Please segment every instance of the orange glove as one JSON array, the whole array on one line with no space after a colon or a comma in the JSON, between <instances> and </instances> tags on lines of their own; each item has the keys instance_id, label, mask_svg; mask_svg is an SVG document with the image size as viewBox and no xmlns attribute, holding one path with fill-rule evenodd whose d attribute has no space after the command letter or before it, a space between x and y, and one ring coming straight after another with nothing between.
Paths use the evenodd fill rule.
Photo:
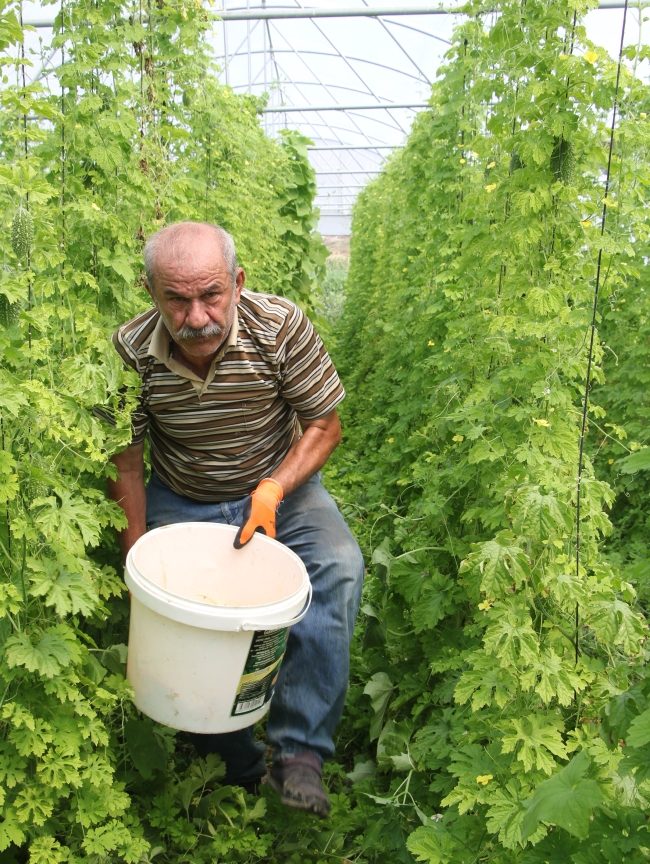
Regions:
<instances>
[{"instance_id":1,"label":"orange glove","mask_svg":"<svg viewBox=\"0 0 650 864\"><path fill-rule=\"evenodd\" d=\"M251 540L255 532L259 532L275 539L276 534L276 510L283 497L283 489L277 481L267 478L262 481L247 500L243 510L242 524L236 536L233 544L236 549L240 549Z\"/></svg>"}]
</instances>

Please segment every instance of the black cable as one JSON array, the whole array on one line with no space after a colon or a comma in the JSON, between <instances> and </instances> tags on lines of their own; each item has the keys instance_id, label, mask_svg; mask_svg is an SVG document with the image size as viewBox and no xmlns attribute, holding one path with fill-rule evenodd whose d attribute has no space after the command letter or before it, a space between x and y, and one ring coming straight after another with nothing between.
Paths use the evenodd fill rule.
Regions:
<instances>
[{"instance_id":1,"label":"black cable","mask_svg":"<svg viewBox=\"0 0 650 864\"><path fill-rule=\"evenodd\" d=\"M596 276L590 333L590 340L581 427L577 484L576 531L576 575L579 580L580 553L581 484L583 469L584 443L585 439L594 345L603 248L601 243L598 253ZM625 0L613 107L606 178L601 227L601 238L604 236L607 212L607 199L610 182L615 126L616 122L621 71L628 4L628 0ZM579 604L576 602L575 619L575 661L578 662L579 654Z\"/></svg>"}]
</instances>

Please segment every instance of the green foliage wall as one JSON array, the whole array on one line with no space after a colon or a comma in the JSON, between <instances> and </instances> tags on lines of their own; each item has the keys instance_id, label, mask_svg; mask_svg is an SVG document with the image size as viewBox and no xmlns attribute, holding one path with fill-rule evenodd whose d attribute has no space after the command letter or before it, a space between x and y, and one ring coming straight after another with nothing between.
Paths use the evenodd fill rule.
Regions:
<instances>
[{"instance_id":1,"label":"green foliage wall","mask_svg":"<svg viewBox=\"0 0 650 864\"><path fill-rule=\"evenodd\" d=\"M278 144L266 139L257 121L256 102L217 85L204 38L211 18L200 4L161 0L132 6L81 1L60 5L54 43L65 52L50 91L41 83L26 86L19 6L0 6L0 43L3 83L0 93L0 206L4 222L0 238L0 548L0 852L3 861L148 861L152 826L140 819L151 810L151 800L130 798L141 782L166 768L174 744L171 735L136 718L124 676L124 645L127 607L112 530L123 525L122 511L104 497L109 455L129 443L129 415L136 383L122 368L108 338L117 325L150 305L143 286L142 245L154 230L174 220L195 219L219 222L234 234L250 288L284 294L310 310L324 254L311 204L314 186L305 140L295 135ZM254 824L264 809L251 813L240 798L230 805L242 849L261 851ZM95 404L110 407L116 416L115 429L103 424L91 413ZM197 791L221 772L219 767L203 765ZM16 218L34 226L33 240L10 227ZM179 849L196 845L181 832Z\"/></svg>"},{"instance_id":2,"label":"green foliage wall","mask_svg":"<svg viewBox=\"0 0 650 864\"><path fill-rule=\"evenodd\" d=\"M609 196L603 198L618 65L585 39L584 3L506 2L472 6L468 21L458 29L428 111L419 116L406 147L360 196L354 215L351 265L337 359L352 398L345 403L346 459L338 474L373 569L368 582L363 647L356 670L354 729L371 743L354 774L358 789L380 805L372 830L379 861L463 862L646 861L650 842L646 828L648 741L647 683L642 677L647 626L632 585L606 555L602 543L611 531L612 488L593 472L599 437L617 435L600 405L591 403L581 491L580 546L576 554L579 449L597 265L601 252L601 314L636 285L646 285L647 211L647 88L623 66ZM618 385L618 405L633 393L639 422L646 423L645 368L645 329ZM591 380L603 382L608 340L596 334ZM356 709L362 688L368 699L365 716ZM601 236L604 203L608 220Z\"/></svg>"}]
</instances>

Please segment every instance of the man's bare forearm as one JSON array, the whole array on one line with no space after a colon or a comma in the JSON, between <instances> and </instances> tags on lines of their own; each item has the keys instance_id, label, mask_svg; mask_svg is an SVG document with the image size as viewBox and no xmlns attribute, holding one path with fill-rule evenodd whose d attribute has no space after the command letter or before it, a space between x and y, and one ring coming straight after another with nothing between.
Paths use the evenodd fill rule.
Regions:
<instances>
[{"instance_id":1,"label":"man's bare forearm","mask_svg":"<svg viewBox=\"0 0 650 864\"><path fill-rule=\"evenodd\" d=\"M341 429L337 411L334 409L324 417L310 422L301 422L304 433L297 443L292 446L284 460L271 476L281 485L285 498L322 468L341 440Z\"/></svg>"},{"instance_id":2,"label":"man's bare forearm","mask_svg":"<svg viewBox=\"0 0 650 864\"><path fill-rule=\"evenodd\" d=\"M123 509L128 521L128 527L119 533L119 543L124 561L132 546L146 531L146 495L144 481L144 445L132 445L120 453L114 455L111 459L118 471L118 480L107 480L109 497L117 503Z\"/></svg>"}]
</instances>

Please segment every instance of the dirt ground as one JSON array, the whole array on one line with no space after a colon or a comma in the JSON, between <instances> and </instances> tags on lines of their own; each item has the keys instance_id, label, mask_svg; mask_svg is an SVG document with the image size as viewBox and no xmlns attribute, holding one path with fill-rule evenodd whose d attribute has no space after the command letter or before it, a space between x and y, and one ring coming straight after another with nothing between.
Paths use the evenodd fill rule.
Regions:
<instances>
[{"instance_id":1,"label":"dirt ground","mask_svg":"<svg viewBox=\"0 0 650 864\"><path fill-rule=\"evenodd\" d=\"M327 235L322 238L332 257L349 257L350 253L350 236L336 235Z\"/></svg>"}]
</instances>

